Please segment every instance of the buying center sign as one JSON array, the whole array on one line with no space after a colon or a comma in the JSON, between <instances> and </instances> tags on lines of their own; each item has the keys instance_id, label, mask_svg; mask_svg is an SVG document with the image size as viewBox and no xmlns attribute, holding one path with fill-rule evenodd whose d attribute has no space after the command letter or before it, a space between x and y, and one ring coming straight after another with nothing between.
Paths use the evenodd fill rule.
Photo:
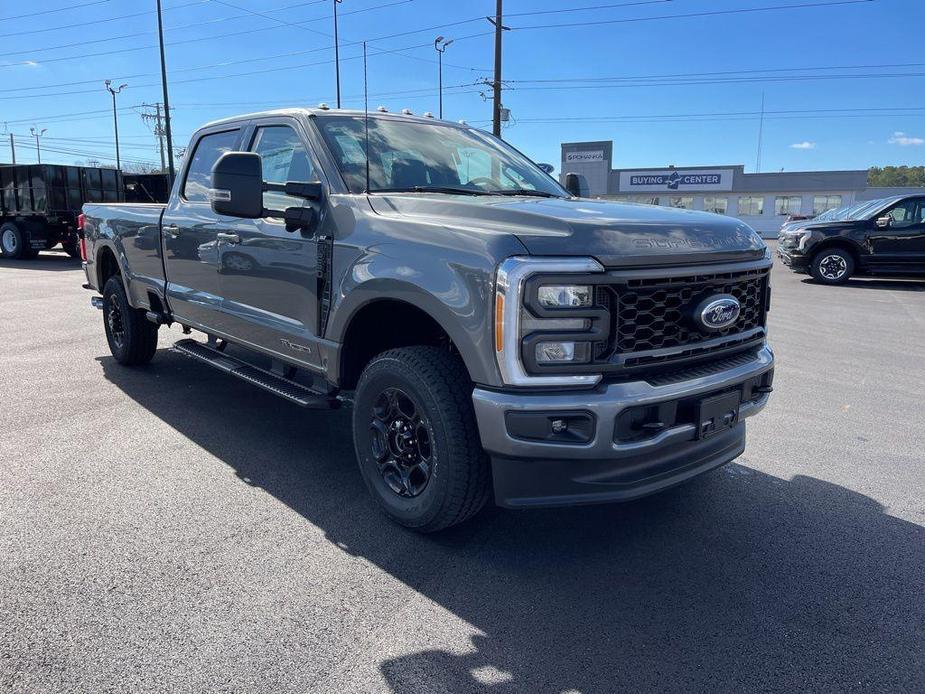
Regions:
<instances>
[{"instance_id":1,"label":"buying center sign","mask_svg":"<svg viewBox=\"0 0 925 694\"><path fill-rule=\"evenodd\" d=\"M728 191L732 189L733 170L728 169L696 170L671 170L639 171L620 171L620 192L634 191L647 192L688 190L693 191Z\"/></svg>"}]
</instances>

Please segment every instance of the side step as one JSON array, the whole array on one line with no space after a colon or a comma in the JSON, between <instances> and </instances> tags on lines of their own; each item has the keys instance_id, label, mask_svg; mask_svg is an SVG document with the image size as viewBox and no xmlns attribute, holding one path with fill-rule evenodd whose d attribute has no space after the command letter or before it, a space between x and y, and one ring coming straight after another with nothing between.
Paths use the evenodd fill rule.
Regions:
<instances>
[{"instance_id":1,"label":"side step","mask_svg":"<svg viewBox=\"0 0 925 694\"><path fill-rule=\"evenodd\" d=\"M337 409L340 405L340 401L334 397L319 393L295 381L287 379L228 355L192 339L184 339L175 343L173 349L185 355L206 363L225 372L248 382L303 407L313 409Z\"/></svg>"}]
</instances>

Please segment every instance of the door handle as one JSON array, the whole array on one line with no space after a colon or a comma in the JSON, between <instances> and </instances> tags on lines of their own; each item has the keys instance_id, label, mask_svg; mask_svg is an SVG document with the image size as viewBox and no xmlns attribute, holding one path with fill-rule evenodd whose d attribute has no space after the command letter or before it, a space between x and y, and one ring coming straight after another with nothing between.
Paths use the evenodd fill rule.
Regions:
<instances>
[{"instance_id":1,"label":"door handle","mask_svg":"<svg viewBox=\"0 0 925 694\"><path fill-rule=\"evenodd\" d=\"M174 224L163 227L165 233L169 234L172 238L176 238L180 236L180 228Z\"/></svg>"},{"instance_id":2,"label":"door handle","mask_svg":"<svg viewBox=\"0 0 925 694\"><path fill-rule=\"evenodd\" d=\"M216 237L218 241L223 241L230 244L238 244L242 241L239 235L234 233L225 233L221 232L217 233Z\"/></svg>"}]
</instances>

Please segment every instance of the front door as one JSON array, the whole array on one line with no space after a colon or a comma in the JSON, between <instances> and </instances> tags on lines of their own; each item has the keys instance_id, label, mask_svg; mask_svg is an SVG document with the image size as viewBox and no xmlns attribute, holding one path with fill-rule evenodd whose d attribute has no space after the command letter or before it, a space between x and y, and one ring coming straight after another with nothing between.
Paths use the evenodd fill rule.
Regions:
<instances>
[{"instance_id":1,"label":"front door","mask_svg":"<svg viewBox=\"0 0 925 694\"><path fill-rule=\"evenodd\" d=\"M239 128L204 132L193 145L193 153L178 195L173 196L163 216L161 233L168 278L166 294L170 308L178 322L202 328L220 329L222 324L218 237L237 221L212 212L208 194L211 184L211 169L221 154L238 149L242 133Z\"/></svg>"},{"instance_id":2,"label":"front door","mask_svg":"<svg viewBox=\"0 0 925 694\"><path fill-rule=\"evenodd\" d=\"M877 215L877 219L890 218L889 226L883 228L876 226L876 219L870 223L875 226L869 234L873 260L877 267L889 266L890 270L900 271L904 269L915 270L925 266L925 198L912 198L901 201L891 208Z\"/></svg>"},{"instance_id":3,"label":"front door","mask_svg":"<svg viewBox=\"0 0 925 694\"><path fill-rule=\"evenodd\" d=\"M313 231L287 231L284 220L267 217L255 220L237 220L232 240L219 240L217 245L224 318L228 323L227 331L239 339L293 361L315 366L319 365L316 338L318 333L317 272L317 241ZM298 122L292 119L257 120L249 137L248 150L261 155L265 182L284 183L288 181L313 182L318 180L316 165ZM308 205L308 200L268 191L264 195L264 208L280 212L289 207Z\"/></svg>"}]
</instances>

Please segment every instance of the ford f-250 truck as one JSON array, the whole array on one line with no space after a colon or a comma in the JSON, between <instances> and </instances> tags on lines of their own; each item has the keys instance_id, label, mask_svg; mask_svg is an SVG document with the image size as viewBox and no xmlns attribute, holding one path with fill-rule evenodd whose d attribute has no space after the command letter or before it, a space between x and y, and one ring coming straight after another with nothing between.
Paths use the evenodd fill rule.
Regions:
<instances>
[{"instance_id":1,"label":"ford f-250 truck","mask_svg":"<svg viewBox=\"0 0 925 694\"><path fill-rule=\"evenodd\" d=\"M771 256L760 236L736 219L704 213L576 198L519 152L490 135L465 125L406 115L321 109L264 112L211 123L194 134L167 204L89 204L84 207L85 268L114 358L125 365L143 365L155 355L159 326L174 324L206 334L207 340L182 339L174 348L309 409L352 404L353 437L360 471L373 497L393 520L421 531L434 531L470 518L492 497L501 506L518 508L628 500L667 488L731 461L745 449L745 420L766 405L772 385L773 355L766 342Z\"/></svg>"}]
</instances>

